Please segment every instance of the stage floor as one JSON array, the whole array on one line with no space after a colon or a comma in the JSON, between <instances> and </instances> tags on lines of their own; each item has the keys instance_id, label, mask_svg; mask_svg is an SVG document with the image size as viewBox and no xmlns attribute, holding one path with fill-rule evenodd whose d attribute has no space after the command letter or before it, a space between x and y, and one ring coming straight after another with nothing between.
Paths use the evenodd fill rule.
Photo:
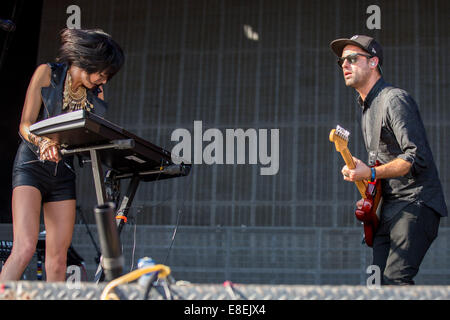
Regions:
<instances>
[{"instance_id":1,"label":"stage floor","mask_svg":"<svg viewBox=\"0 0 450 320\"><path fill-rule=\"evenodd\" d=\"M377 288L371 288L364 286L337 286L281 285L249 285L225 283L221 284L196 284L179 282L166 287L158 285L151 290L148 300L165 300L169 299L176 300L450 300L450 286L384 286ZM107 284L105 281L99 284L86 282L76 283L48 283L41 281L18 281L16 282L6 282L0 286L0 300L100 300L101 295ZM117 286L115 292L120 300L143 300L145 293L145 288L135 283Z\"/></svg>"}]
</instances>

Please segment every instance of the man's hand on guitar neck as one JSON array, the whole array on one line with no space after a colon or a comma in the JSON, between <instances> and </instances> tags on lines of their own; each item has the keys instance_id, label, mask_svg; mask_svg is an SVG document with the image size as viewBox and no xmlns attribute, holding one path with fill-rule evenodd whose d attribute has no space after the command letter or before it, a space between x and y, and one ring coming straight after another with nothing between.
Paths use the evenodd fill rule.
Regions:
<instances>
[{"instance_id":1,"label":"man's hand on guitar neck","mask_svg":"<svg viewBox=\"0 0 450 320\"><path fill-rule=\"evenodd\" d=\"M352 182L364 180L369 180L371 177L371 169L362 161L354 157L353 156L354 165L355 163L355 168L353 169L349 169L346 164L342 169L341 171L343 175L344 180L347 181Z\"/></svg>"}]
</instances>

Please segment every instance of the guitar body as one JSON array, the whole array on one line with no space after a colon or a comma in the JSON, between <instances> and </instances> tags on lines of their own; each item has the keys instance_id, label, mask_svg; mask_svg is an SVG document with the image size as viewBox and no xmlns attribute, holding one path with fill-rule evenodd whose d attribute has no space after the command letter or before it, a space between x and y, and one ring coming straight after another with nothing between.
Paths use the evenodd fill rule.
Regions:
<instances>
[{"instance_id":1,"label":"guitar body","mask_svg":"<svg viewBox=\"0 0 450 320\"><path fill-rule=\"evenodd\" d=\"M374 182L362 181L355 181L356 186L360 194L364 201L362 207L356 210L355 213L356 218L363 223L364 229L364 241L369 247L373 247L373 237L379 225L379 210L382 199L381 181L376 179ZM349 169L354 169L355 165L353 158L348 148L348 144L349 132L338 125L336 129L331 130L329 137L330 141L335 143L336 150L340 152L346 164ZM377 161L373 167L379 166L381 164Z\"/></svg>"},{"instance_id":2,"label":"guitar body","mask_svg":"<svg viewBox=\"0 0 450 320\"><path fill-rule=\"evenodd\" d=\"M376 231L379 225L379 216L377 212L380 206L381 198L381 181L376 179L374 183L369 182L366 191L366 198L363 199L363 204L361 208L356 210L355 213L356 218L363 223L364 231L364 238L365 242L369 247L373 247L373 238ZM378 161L375 166L381 165Z\"/></svg>"}]
</instances>

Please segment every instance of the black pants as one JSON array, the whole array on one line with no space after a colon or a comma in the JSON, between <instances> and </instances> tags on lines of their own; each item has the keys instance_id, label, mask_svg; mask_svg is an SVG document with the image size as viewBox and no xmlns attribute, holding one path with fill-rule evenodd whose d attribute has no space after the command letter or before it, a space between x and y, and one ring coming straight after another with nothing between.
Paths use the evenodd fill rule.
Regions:
<instances>
[{"instance_id":1,"label":"black pants","mask_svg":"<svg viewBox=\"0 0 450 320\"><path fill-rule=\"evenodd\" d=\"M387 221L382 221L374 237L373 252L373 264L379 266L382 276L381 283L385 285L410 285L414 284L413 279L419 271L419 267L427 251L434 240L437 237L440 217L434 210L422 204L415 202L406 207L391 219Z\"/></svg>"}]
</instances>

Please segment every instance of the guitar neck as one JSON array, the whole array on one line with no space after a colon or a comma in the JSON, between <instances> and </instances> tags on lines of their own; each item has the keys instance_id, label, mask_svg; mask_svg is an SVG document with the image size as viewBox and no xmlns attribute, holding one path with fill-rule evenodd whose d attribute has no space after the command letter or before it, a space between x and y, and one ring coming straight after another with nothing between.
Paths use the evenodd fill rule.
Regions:
<instances>
[{"instance_id":1,"label":"guitar neck","mask_svg":"<svg viewBox=\"0 0 450 320\"><path fill-rule=\"evenodd\" d=\"M356 167L351 154L348 148L345 148L340 152L346 164L349 169L353 169ZM367 182L365 181L355 181L356 186L362 197L362 198L366 198L365 190L367 189Z\"/></svg>"}]
</instances>

